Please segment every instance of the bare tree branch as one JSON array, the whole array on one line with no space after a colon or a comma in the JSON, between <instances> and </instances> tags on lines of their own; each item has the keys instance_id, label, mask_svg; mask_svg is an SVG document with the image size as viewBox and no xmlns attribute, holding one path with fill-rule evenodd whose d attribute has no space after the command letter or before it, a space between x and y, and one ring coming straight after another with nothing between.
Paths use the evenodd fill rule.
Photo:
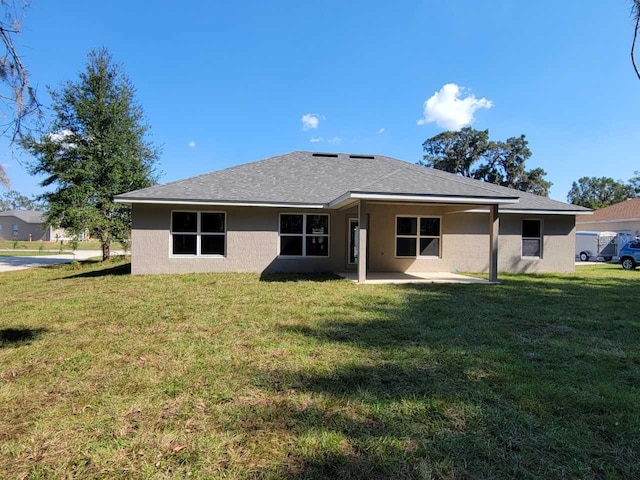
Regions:
<instances>
[{"instance_id":1,"label":"bare tree branch","mask_svg":"<svg viewBox=\"0 0 640 480\"><path fill-rule=\"evenodd\" d=\"M635 58L635 50L639 29L640 31L640 0L633 0L632 13L635 17L635 25L633 38L631 48L630 54L633 67L635 72L640 80L640 71L636 63Z\"/></svg>"},{"instance_id":2,"label":"bare tree branch","mask_svg":"<svg viewBox=\"0 0 640 480\"><path fill-rule=\"evenodd\" d=\"M0 125L0 135L8 137L13 143L20 134L28 117L41 115L41 106L37 99L35 89L30 85L29 73L14 45L14 36L20 33L20 22L25 10L28 6L27 0L0 0L0 5L4 7L5 21L0 21L0 46L4 46L4 52L0 52L0 83L5 91L2 97L5 107L0 110L0 117L4 117L7 121Z\"/></svg>"}]
</instances>

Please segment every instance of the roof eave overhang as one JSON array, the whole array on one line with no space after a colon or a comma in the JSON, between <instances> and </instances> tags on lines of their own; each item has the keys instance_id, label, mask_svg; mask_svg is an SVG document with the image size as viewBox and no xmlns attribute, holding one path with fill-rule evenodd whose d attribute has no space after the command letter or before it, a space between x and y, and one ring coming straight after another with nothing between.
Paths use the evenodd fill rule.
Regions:
<instances>
[{"instance_id":1,"label":"roof eave overhang","mask_svg":"<svg viewBox=\"0 0 640 480\"><path fill-rule=\"evenodd\" d=\"M635 222L640 222L640 218L620 218L620 219L598 220L590 219L592 220L587 220L589 224L590 223L600 223L604 224L608 223Z\"/></svg>"},{"instance_id":2,"label":"roof eave overhang","mask_svg":"<svg viewBox=\"0 0 640 480\"><path fill-rule=\"evenodd\" d=\"M195 200L173 199L153 199L131 198L124 197L118 198L114 199L115 203L128 204L173 205L206 206L222 206L245 207L261 207L284 208L297 208L320 209L326 208L326 204L312 204L289 202L252 202L234 201L212 200Z\"/></svg>"},{"instance_id":3,"label":"roof eave overhang","mask_svg":"<svg viewBox=\"0 0 640 480\"><path fill-rule=\"evenodd\" d=\"M592 211L570 210L564 210L542 209L511 209L507 208L505 209L500 209L500 213L515 214L526 214L561 215L591 215L594 213Z\"/></svg>"},{"instance_id":4,"label":"roof eave overhang","mask_svg":"<svg viewBox=\"0 0 640 480\"><path fill-rule=\"evenodd\" d=\"M520 201L518 197L491 197L469 196L429 195L403 194L364 192L347 192L328 203L328 208L337 209L349 204L357 200L410 202L421 203L435 203L480 205L485 204L489 205L516 204Z\"/></svg>"}]
</instances>

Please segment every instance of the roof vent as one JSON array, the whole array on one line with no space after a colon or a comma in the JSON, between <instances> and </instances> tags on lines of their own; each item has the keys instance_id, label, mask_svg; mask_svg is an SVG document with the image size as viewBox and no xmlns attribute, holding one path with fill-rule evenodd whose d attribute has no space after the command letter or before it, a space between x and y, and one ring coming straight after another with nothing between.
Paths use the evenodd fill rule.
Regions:
<instances>
[{"instance_id":1,"label":"roof vent","mask_svg":"<svg viewBox=\"0 0 640 480\"><path fill-rule=\"evenodd\" d=\"M315 157L325 157L334 158L338 158L338 154L328 153L312 153L312 156Z\"/></svg>"},{"instance_id":2,"label":"roof vent","mask_svg":"<svg viewBox=\"0 0 640 480\"><path fill-rule=\"evenodd\" d=\"M376 158L374 156L366 155L349 155L349 158L358 159L370 159L372 160Z\"/></svg>"}]
</instances>

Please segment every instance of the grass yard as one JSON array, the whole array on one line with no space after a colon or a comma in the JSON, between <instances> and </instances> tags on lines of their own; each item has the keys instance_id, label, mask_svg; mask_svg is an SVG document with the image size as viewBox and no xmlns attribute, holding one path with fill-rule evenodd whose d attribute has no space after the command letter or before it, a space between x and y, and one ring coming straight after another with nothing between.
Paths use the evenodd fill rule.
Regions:
<instances>
[{"instance_id":1,"label":"grass yard","mask_svg":"<svg viewBox=\"0 0 640 480\"><path fill-rule=\"evenodd\" d=\"M401 478L533 478L627 479L640 478L640 317L638 310L640 271L625 272L617 264L580 267L575 275L503 276L501 285L359 285L330 277L261 277L248 274L208 274L172 276L129 276L127 262L103 265L63 266L0 274L0 473L3 478Z\"/></svg>"}]
</instances>

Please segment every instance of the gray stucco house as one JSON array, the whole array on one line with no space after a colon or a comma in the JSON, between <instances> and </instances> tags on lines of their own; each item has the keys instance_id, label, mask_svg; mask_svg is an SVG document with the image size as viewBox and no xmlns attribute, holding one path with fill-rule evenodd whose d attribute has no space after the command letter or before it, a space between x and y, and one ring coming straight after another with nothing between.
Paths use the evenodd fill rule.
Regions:
<instances>
[{"instance_id":1,"label":"gray stucco house","mask_svg":"<svg viewBox=\"0 0 640 480\"><path fill-rule=\"evenodd\" d=\"M491 280L497 280L497 272L574 272L574 256L576 215L589 214L589 209L458 176L380 155L357 155L298 151L120 195L115 200L133 206L132 245L132 270L133 274L208 272L282 272L357 271L359 281L364 282L368 272L488 272Z\"/></svg>"},{"instance_id":2,"label":"gray stucco house","mask_svg":"<svg viewBox=\"0 0 640 480\"><path fill-rule=\"evenodd\" d=\"M56 240L56 234L60 234L59 230L44 226L45 216L43 212L28 210L9 210L0 212L0 239L7 240L35 241L38 240L49 241Z\"/></svg>"}]
</instances>

